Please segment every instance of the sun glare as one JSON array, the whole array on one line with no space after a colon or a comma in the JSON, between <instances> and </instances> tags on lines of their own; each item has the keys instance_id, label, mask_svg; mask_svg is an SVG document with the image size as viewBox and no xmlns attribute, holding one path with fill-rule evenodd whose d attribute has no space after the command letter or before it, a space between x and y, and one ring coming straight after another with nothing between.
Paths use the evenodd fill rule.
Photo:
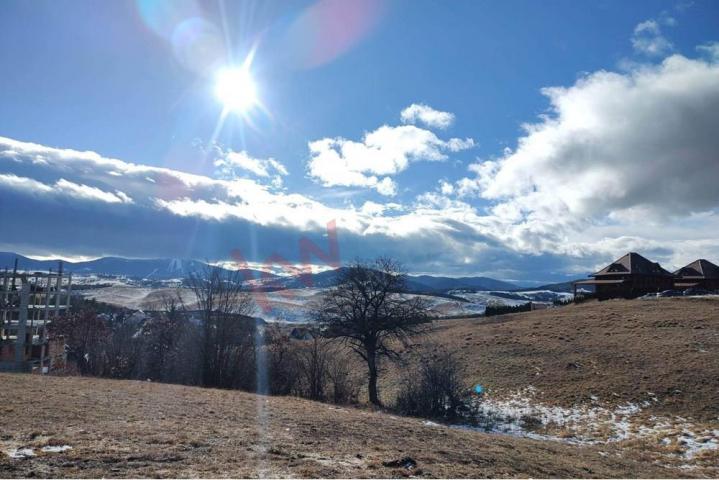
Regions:
<instances>
[{"instance_id":1,"label":"sun glare","mask_svg":"<svg viewBox=\"0 0 719 480\"><path fill-rule=\"evenodd\" d=\"M257 93L255 84L247 68L240 67L222 69L217 74L215 82L215 94L219 101L223 104L226 109L240 113L244 113L251 109L257 102Z\"/></svg>"}]
</instances>

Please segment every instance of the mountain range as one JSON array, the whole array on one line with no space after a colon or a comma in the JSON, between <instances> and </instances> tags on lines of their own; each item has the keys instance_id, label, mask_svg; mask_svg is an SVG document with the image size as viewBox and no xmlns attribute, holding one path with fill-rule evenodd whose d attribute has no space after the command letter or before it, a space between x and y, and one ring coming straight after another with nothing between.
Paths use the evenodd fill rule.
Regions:
<instances>
[{"instance_id":1,"label":"mountain range","mask_svg":"<svg viewBox=\"0 0 719 480\"><path fill-rule=\"evenodd\" d=\"M77 262L63 261L63 270L74 274L87 275L102 275L119 276L137 279L150 280L164 280L186 278L190 273L200 271L208 265L198 260L172 259L131 259L116 257L103 257L95 260ZM18 269L25 271L40 271L45 272L51 269L56 272L59 267L58 260L37 260L13 253L7 252L0 252L0 268L13 269L16 257L18 261ZM245 276L259 279L261 274L268 278L276 277L258 270L246 269L241 271Z\"/></svg>"},{"instance_id":2,"label":"mountain range","mask_svg":"<svg viewBox=\"0 0 719 480\"><path fill-rule=\"evenodd\" d=\"M143 280L165 280L185 278L192 272L201 271L207 264L198 260L175 259L131 259L116 257L104 257L95 260L75 262L63 261L64 271L82 275L100 275L119 276ZM406 283L407 289L414 292L441 293L453 290L499 291L526 290L513 283L482 276L468 277L452 277L425 275L409 275ZM316 273L309 276L305 275L283 277L251 269L242 270L243 278L262 278L262 284L271 289L302 288L309 286L317 288L324 288L334 285L342 268ZM47 271L51 269L57 272L58 260L37 260L9 252L0 252L0 268L12 269L17 257L19 270L30 271ZM571 291L571 281L558 284L546 285L536 288L556 291Z\"/></svg>"}]
</instances>

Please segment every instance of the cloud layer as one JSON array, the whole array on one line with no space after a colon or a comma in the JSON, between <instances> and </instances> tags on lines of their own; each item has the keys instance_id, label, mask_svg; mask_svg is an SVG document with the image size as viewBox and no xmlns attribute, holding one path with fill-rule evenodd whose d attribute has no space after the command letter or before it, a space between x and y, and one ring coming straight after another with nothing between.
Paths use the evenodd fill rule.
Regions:
<instances>
[{"instance_id":1,"label":"cloud layer","mask_svg":"<svg viewBox=\"0 0 719 480\"><path fill-rule=\"evenodd\" d=\"M414 271L454 274L485 274L507 279L565 279L564 275L583 273L629 250L639 250L673 267L702 256L719 261L716 233L719 229L719 161L719 68L712 43L702 50L708 59L693 59L673 54L658 65L641 65L626 73L599 71L586 75L570 86L543 89L551 107L548 113L525 127L516 147L493 159L473 162L465 178L444 179L435 190L404 201L337 206L275 188L274 181L289 174L282 164L272 159L255 159L245 152L224 152L216 158L218 179L108 158L95 153L54 148L0 137L0 223L3 233L0 248L34 254L164 256L225 260L238 248L248 261L261 262L273 257L299 262L298 240L303 237L326 249L326 224L336 220L342 259L388 254L402 260ZM326 186L362 186L390 196L398 190L394 176L420 161L444 161L453 153L474 146L473 139L441 138L433 131L410 124L378 127L358 141L330 137L310 143L307 170L312 179Z\"/></svg>"}]
</instances>

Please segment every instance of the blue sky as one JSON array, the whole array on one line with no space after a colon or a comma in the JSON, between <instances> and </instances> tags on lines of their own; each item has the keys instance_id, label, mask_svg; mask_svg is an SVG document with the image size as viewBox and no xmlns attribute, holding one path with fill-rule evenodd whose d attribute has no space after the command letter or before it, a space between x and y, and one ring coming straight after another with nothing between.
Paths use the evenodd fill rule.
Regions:
<instances>
[{"instance_id":1,"label":"blue sky","mask_svg":"<svg viewBox=\"0 0 719 480\"><path fill-rule=\"evenodd\" d=\"M187 256L226 261L235 247L254 263L275 254L298 263L297 243L303 236L323 244L326 222L337 220L342 259L387 254L399 257L412 272L483 274L518 280L559 280L582 274L632 248L674 267L702 256L719 262L716 238L718 190L706 181L716 172L716 113L719 3L711 1L599 2L552 1L468 2L377 1L261 2L128 2L53 1L4 1L0 7L0 138L0 203L19 207L1 210L0 221L26 233L29 212L58 229L54 239L14 232L0 239L0 248L40 256ZM251 69L261 104L242 115L230 113L218 127L224 107L214 93L217 70L241 62L254 51ZM175 178L182 188L158 191L156 176ZM103 159L116 159L124 164L110 168Z\"/></svg>"}]
</instances>

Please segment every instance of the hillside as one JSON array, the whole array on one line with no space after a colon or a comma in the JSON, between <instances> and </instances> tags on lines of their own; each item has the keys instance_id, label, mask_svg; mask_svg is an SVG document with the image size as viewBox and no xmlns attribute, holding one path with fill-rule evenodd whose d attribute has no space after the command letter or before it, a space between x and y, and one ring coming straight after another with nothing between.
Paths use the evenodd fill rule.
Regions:
<instances>
[{"instance_id":1,"label":"hillside","mask_svg":"<svg viewBox=\"0 0 719 480\"><path fill-rule=\"evenodd\" d=\"M530 385L540 390L541 399L566 406L589 401L592 395L614 404L647 400L647 392L652 393L658 401L652 401L652 409L655 413L688 415L700 419L717 419L719 413L719 297L700 298L667 298L651 300L617 300L587 303L559 308L496 317L436 322L430 337L432 341L455 351L467 369L472 381L484 384L498 393L509 393Z\"/></svg>"},{"instance_id":2,"label":"hillside","mask_svg":"<svg viewBox=\"0 0 719 480\"><path fill-rule=\"evenodd\" d=\"M670 298L647 300L611 300L489 318L437 321L427 336L417 337L404 352L405 365L388 364L383 380L384 399L394 398L402 377L421 355L436 355L440 349L453 352L465 370L464 377L472 384L481 384L487 391L481 404L485 428L521 436L576 443L620 447L626 456L639 456L649 462L671 465L711 478L719 474L719 299L715 296L702 298Z\"/></svg>"},{"instance_id":3,"label":"hillside","mask_svg":"<svg viewBox=\"0 0 719 480\"><path fill-rule=\"evenodd\" d=\"M611 448L582 447L502 436L445 427L419 420L283 397L263 397L236 391L226 391L142 382L0 374L0 413L4 423L0 440L0 477L179 477L190 476L211 477L288 476L307 477L393 477L409 475L431 477L648 477L676 476L683 473L623 457ZM417 465L392 466L392 462L409 456ZM11 459L9 454L27 453L30 448L35 456Z\"/></svg>"}]
</instances>

